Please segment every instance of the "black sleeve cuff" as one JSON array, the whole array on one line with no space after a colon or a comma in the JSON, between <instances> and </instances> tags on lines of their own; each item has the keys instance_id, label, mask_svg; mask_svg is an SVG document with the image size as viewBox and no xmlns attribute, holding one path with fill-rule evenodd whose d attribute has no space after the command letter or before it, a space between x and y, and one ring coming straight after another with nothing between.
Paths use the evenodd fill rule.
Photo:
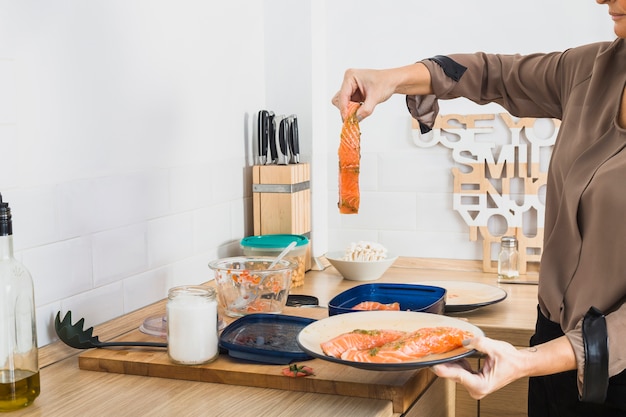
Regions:
<instances>
[{"instance_id":1,"label":"black sleeve cuff","mask_svg":"<svg viewBox=\"0 0 626 417\"><path fill-rule=\"evenodd\" d=\"M457 82L459 81L467 69L468 68L460 64L449 57L440 55L428 58L428 59L438 64L443 70L445 74L453 80Z\"/></svg>"},{"instance_id":2,"label":"black sleeve cuff","mask_svg":"<svg viewBox=\"0 0 626 417\"><path fill-rule=\"evenodd\" d=\"M584 374L581 401L596 403L604 403L606 396L609 382L608 369L608 336L605 318L603 314L596 307L591 307L584 317L582 327L583 340L585 357Z\"/></svg>"}]
</instances>

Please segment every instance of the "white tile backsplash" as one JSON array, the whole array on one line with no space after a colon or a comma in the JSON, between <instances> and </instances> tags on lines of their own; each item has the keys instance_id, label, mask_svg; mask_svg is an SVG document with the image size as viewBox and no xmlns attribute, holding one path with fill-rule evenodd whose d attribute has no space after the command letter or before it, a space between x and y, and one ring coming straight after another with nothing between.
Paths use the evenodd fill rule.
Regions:
<instances>
[{"instance_id":1,"label":"white tile backsplash","mask_svg":"<svg viewBox=\"0 0 626 417\"><path fill-rule=\"evenodd\" d=\"M93 288L91 238L83 237L55 243L26 250L19 254L21 260L31 273L35 286L35 299L37 305L43 305L79 294Z\"/></svg>"},{"instance_id":2,"label":"white tile backsplash","mask_svg":"<svg viewBox=\"0 0 626 417\"><path fill-rule=\"evenodd\" d=\"M380 234L377 230L370 230L354 229L343 228L339 229L329 229L329 244L328 251L330 252L346 250L352 242L367 241L384 243L381 241Z\"/></svg>"},{"instance_id":3,"label":"white tile backsplash","mask_svg":"<svg viewBox=\"0 0 626 417\"><path fill-rule=\"evenodd\" d=\"M212 164L195 164L190 166L183 166L175 167L170 170L170 181L171 211L176 212L187 211L206 206L215 202L212 183Z\"/></svg>"},{"instance_id":4,"label":"white tile backsplash","mask_svg":"<svg viewBox=\"0 0 626 417\"><path fill-rule=\"evenodd\" d=\"M211 176L212 184L211 189L213 190L215 201L226 201L243 198L246 192L251 186L251 169L244 166L244 158L216 158L211 165Z\"/></svg>"},{"instance_id":5,"label":"white tile backsplash","mask_svg":"<svg viewBox=\"0 0 626 417\"><path fill-rule=\"evenodd\" d=\"M14 243L16 251L48 244L58 241L60 236L59 216L54 185L35 187L11 189L2 193L4 201L8 202L12 210L14 238Z\"/></svg>"},{"instance_id":6,"label":"white tile backsplash","mask_svg":"<svg viewBox=\"0 0 626 417\"><path fill-rule=\"evenodd\" d=\"M438 232L436 231L383 231L380 235L380 241L386 246L389 251L402 256L416 256L430 258L463 259L482 259L482 246L481 242L473 242L469 240L469 233Z\"/></svg>"},{"instance_id":7,"label":"white tile backsplash","mask_svg":"<svg viewBox=\"0 0 626 417\"><path fill-rule=\"evenodd\" d=\"M92 238L94 286L99 287L146 270L148 266L148 253L147 222L106 231L94 234Z\"/></svg>"},{"instance_id":8,"label":"white tile backsplash","mask_svg":"<svg viewBox=\"0 0 626 417\"><path fill-rule=\"evenodd\" d=\"M203 252L232 240L231 217L232 214L242 214L240 213L231 213L231 204L225 203L196 210L193 214L193 224L194 246L196 252Z\"/></svg>"},{"instance_id":9,"label":"white tile backsplash","mask_svg":"<svg viewBox=\"0 0 626 417\"><path fill-rule=\"evenodd\" d=\"M167 296L167 292L173 280L173 272L171 266L167 266L155 269L127 278L123 280L123 297L124 313L132 312L142 307L160 300Z\"/></svg>"},{"instance_id":10,"label":"white tile backsplash","mask_svg":"<svg viewBox=\"0 0 626 417\"><path fill-rule=\"evenodd\" d=\"M253 220L252 197L248 197L242 200L235 200L230 203L231 223L231 234L230 239L237 241L240 241L242 237L249 236L254 234L253 225ZM244 219L244 221L240 220Z\"/></svg>"},{"instance_id":11,"label":"white tile backsplash","mask_svg":"<svg viewBox=\"0 0 626 417\"><path fill-rule=\"evenodd\" d=\"M61 301L56 301L56 302L44 305L36 309L37 329L37 334L38 344L42 346L58 339L53 325L56 315L61 309ZM61 319L63 318L63 314L61 314Z\"/></svg>"},{"instance_id":12,"label":"white tile backsplash","mask_svg":"<svg viewBox=\"0 0 626 417\"><path fill-rule=\"evenodd\" d=\"M123 287L122 282L118 281L111 284L97 288L91 290L66 299L61 302L61 318L70 310L72 313L72 322L76 322L81 318L85 318L84 329L112 319L121 315L124 313L124 308Z\"/></svg>"},{"instance_id":13,"label":"white tile backsplash","mask_svg":"<svg viewBox=\"0 0 626 417\"><path fill-rule=\"evenodd\" d=\"M384 192L372 192L362 191L359 213L355 215L351 215L339 214L338 209L333 208L332 212L329 217L329 226L351 229L361 229L366 230L370 229L377 230L389 229L394 230L415 229L416 225L415 213L417 204L417 193ZM337 196L335 192L329 193L329 201L337 201Z\"/></svg>"},{"instance_id":14,"label":"white tile backsplash","mask_svg":"<svg viewBox=\"0 0 626 417\"><path fill-rule=\"evenodd\" d=\"M16 63L14 59L8 59L0 57L0 125L13 124L16 122L17 103L17 78L16 74L17 68Z\"/></svg>"},{"instance_id":15,"label":"white tile backsplash","mask_svg":"<svg viewBox=\"0 0 626 417\"><path fill-rule=\"evenodd\" d=\"M152 220L148 222L147 236L148 242L148 260L150 268L161 267L180 260L193 253L193 238L194 234L193 225L193 212L183 212L183 213Z\"/></svg>"},{"instance_id":16,"label":"white tile backsplash","mask_svg":"<svg viewBox=\"0 0 626 417\"><path fill-rule=\"evenodd\" d=\"M443 192L439 193L417 193L417 200L415 216L416 216L416 229L430 232L439 232L468 233L469 229L467 225L459 213L453 209L453 194L450 192Z\"/></svg>"},{"instance_id":17,"label":"white tile backsplash","mask_svg":"<svg viewBox=\"0 0 626 417\"><path fill-rule=\"evenodd\" d=\"M0 189L6 189L18 185L19 178L13 174L20 171L20 162L19 158L13 157L11 158L3 158L2 163L0 163ZM8 123L9 124L0 124L0 147L5 155L19 155L19 145L16 125Z\"/></svg>"},{"instance_id":18,"label":"white tile backsplash","mask_svg":"<svg viewBox=\"0 0 626 417\"><path fill-rule=\"evenodd\" d=\"M61 238L67 238L123 226L147 219L165 215L169 212L169 173L165 170L154 170L146 172L142 172L77 181L61 184L57 188L57 197L60 216Z\"/></svg>"},{"instance_id":19,"label":"white tile backsplash","mask_svg":"<svg viewBox=\"0 0 626 417\"><path fill-rule=\"evenodd\" d=\"M418 148L414 146L412 149L394 152L385 152L379 155L380 189L389 191L452 192L453 180L451 169L453 163L450 150L442 146L430 148Z\"/></svg>"},{"instance_id":20,"label":"white tile backsplash","mask_svg":"<svg viewBox=\"0 0 626 417\"><path fill-rule=\"evenodd\" d=\"M213 279L213 273L208 266L209 262L217 258L218 257L215 250L211 250L188 258L170 265L171 271L166 282L166 286L168 289L175 286L186 285L196 285L204 283Z\"/></svg>"}]
</instances>

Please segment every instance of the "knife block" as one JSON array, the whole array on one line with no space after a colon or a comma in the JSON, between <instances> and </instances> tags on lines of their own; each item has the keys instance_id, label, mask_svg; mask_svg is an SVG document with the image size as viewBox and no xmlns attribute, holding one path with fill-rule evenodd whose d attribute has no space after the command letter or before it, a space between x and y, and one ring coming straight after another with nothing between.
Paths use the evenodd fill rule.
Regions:
<instances>
[{"instance_id":1,"label":"knife block","mask_svg":"<svg viewBox=\"0 0 626 417\"><path fill-rule=\"evenodd\" d=\"M311 225L310 163L300 163L285 165L253 165L253 203L254 235L279 234L292 234L303 235L310 239ZM307 249L305 270L311 270L311 244Z\"/></svg>"}]
</instances>

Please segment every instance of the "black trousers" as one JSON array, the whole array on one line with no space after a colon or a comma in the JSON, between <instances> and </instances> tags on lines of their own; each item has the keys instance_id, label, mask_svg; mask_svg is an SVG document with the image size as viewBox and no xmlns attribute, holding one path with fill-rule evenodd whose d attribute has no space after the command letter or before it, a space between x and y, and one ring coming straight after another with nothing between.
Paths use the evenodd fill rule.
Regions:
<instances>
[{"instance_id":1,"label":"black trousers","mask_svg":"<svg viewBox=\"0 0 626 417\"><path fill-rule=\"evenodd\" d=\"M533 377L529 379L528 405L528 417L613 417L626 416L626 371L610 378L606 402L602 404L583 403L579 400L576 371L568 371L562 373L539 377ZM531 346L537 345L564 335L559 324L549 321L538 309L538 316L535 333L529 342Z\"/></svg>"}]
</instances>

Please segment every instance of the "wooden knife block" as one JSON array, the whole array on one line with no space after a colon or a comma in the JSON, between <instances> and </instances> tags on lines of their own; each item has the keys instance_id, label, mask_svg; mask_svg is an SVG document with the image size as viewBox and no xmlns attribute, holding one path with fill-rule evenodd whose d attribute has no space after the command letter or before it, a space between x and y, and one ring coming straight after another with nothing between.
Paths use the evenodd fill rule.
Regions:
<instances>
[{"instance_id":1,"label":"wooden knife block","mask_svg":"<svg viewBox=\"0 0 626 417\"><path fill-rule=\"evenodd\" d=\"M279 234L294 234L307 236L310 240L311 224L310 163L300 163L285 165L253 165L253 201L254 235ZM305 267L307 271L311 269L310 243L307 251Z\"/></svg>"}]
</instances>

